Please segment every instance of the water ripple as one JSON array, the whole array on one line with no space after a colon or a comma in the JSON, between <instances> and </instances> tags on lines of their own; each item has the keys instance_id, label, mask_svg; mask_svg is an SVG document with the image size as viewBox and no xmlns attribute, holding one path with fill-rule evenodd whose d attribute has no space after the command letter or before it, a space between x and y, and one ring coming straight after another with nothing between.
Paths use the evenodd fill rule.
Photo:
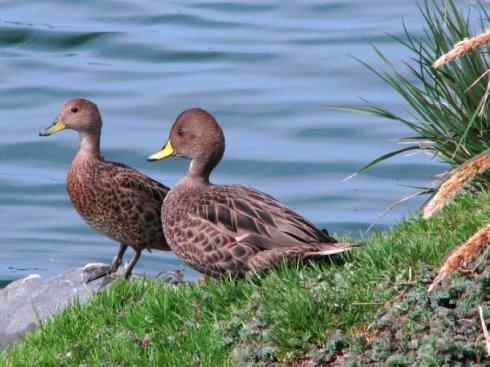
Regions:
<instances>
[{"instance_id":1,"label":"water ripple","mask_svg":"<svg viewBox=\"0 0 490 367\"><path fill-rule=\"evenodd\" d=\"M396 148L395 140L408 132L403 127L364 116L341 114L325 107L337 104L359 106L361 96L386 106L398 113L403 113L404 103L385 85L368 73L350 55L376 63L370 44L377 43L397 65L407 58L407 53L386 34L402 35L401 18L419 35L422 21L413 0L402 2L375 0L364 2L349 0L294 2L239 2L212 0L173 1L167 2L117 0L76 2L57 1L41 2L5 0L0 15L0 60L3 64L0 79L0 208L0 280L24 275L35 268L46 275L90 261L110 261L117 244L92 231L73 209L66 191L66 174L78 145L75 132L67 132L45 140L36 136L39 130L49 125L66 99L83 96L98 102L104 118L103 152L107 159L123 162L169 185L174 185L186 172L188 161L175 159L157 164L146 163L145 157L165 141L171 124L181 111L192 106L201 106L213 112L224 127L227 143L225 158L211 177L215 182L245 184L272 194L321 226L342 234L348 232L360 236L387 206L411 190L400 185L423 186L445 167L423 155L392 161L346 183L341 180L379 155ZM157 253L143 259L138 270L159 271L183 266L173 255ZM416 210L420 202L414 201L381 219L379 228L383 228Z\"/></svg>"},{"instance_id":2,"label":"water ripple","mask_svg":"<svg viewBox=\"0 0 490 367\"><path fill-rule=\"evenodd\" d=\"M30 50L57 51L62 50L65 52L71 49L78 48L100 39L117 35L117 32L87 32L83 33L41 29L33 27L22 27L0 26L0 46L7 46L22 45Z\"/></svg>"}]
</instances>

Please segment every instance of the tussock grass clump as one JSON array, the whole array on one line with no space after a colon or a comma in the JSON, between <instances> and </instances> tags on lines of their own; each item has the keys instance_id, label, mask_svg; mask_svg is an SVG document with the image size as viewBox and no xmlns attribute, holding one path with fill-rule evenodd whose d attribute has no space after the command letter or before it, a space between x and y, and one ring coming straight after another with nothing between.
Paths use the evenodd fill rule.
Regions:
<instances>
[{"instance_id":1,"label":"tussock grass clump","mask_svg":"<svg viewBox=\"0 0 490 367\"><path fill-rule=\"evenodd\" d=\"M387 83L407 104L409 115L397 114L384 107L368 102L366 107L350 109L352 111L363 112L402 123L413 131L413 135L402 138L400 142L408 145L400 149L386 154L369 163L363 170L370 168L391 157L411 151L426 151L449 165L451 170L490 148L490 114L487 107L490 88L490 73L488 59L490 33L484 29L490 24L490 19L484 2L477 6L478 22L469 22L476 19L465 15L470 12L466 3L464 9L458 8L453 0L440 1L426 0L420 11L425 20L424 36L419 38L409 33L406 27L404 37L394 39L409 50L412 56L402 67L392 64L380 50L374 48L383 64L384 70L361 61L367 68ZM490 173L481 173L480 178L473 183L479 189L490 186ZM472 30L471 23L479 25Z\"/></svg>"},{"instance_id":2,"label":"tussock grass clump","mask_svg":"<svg viewBox=\"0 0 490 367\"><path fill-rule=\"evenodd\" d=\"M431 278L449 252L486 224L490 214L490 194L484 193L478 196L463 195L436 217L428 221L418 218L409 219L387 232L374 234L367 244L345 255L345 263L341 265L325 263L286 267L250 280L212 280L201 286L193 284L175 287L154 280L144 279L133 282L120 282L83 307L75 305L18 344L0 355L0 366L131 366L248 366L300 365L314 360L335 362L350 353L361 353L372 340L367 326L376 319L376 313L398 297L403 290L399 284L413 284L421 279L420 288L426 292L431 279L419 276L429 269Z\"/></svg>"}]
</instances>

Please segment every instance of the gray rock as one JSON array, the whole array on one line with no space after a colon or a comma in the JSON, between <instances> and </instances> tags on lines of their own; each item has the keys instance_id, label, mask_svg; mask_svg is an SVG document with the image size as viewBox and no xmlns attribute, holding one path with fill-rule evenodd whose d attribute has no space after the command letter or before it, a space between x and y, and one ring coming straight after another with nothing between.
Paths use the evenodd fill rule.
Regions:
<instances>
[{"instance_id":1,"label":"gray rock","mask_svg":"<svg viewBox=\"0 0 490 367\"><path fill-rule=\"evenodd\" d=\"M34 330L43 322L62 311L76 299L82 304L87 302L91 296L108 286L115 278L111 276L105 276L86 284L87 279L92 278L96 274L106 271L110 265L102 264L87 264L85 267L71 270L56 276L44 279L37 273L11 283L6 287L0 290L0 351L17 340L27 332Z\"/></svg>"}]
</instances>

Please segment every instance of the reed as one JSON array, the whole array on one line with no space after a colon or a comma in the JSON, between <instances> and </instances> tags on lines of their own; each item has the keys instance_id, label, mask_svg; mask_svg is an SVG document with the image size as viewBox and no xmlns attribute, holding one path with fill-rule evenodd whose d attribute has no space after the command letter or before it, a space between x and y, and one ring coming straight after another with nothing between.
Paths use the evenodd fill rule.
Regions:
<instances>
[{"instance_id":1,"label":"reed","mask_svg":"<svg viewBox=\"0 0 490 367\"><path fill-rule=\"evenodd\" d=\"M484 248L490 244L490 225L487 225L474 234L470 239L460 246L453 250L446 260L431 284L428 289L429 292L433 291L438 284L449 275L455 272L455 271L463 269L465 265L475 260L479 254L481 254Z\"/></svg>"},{"instance_id":2,"label":"reed","mask_svg":"<svg viewBox=\"0 0 490 367\"><path fill-rule=\"evenodd\" d=\"M490 42L490 30L488 30L483 33L477 36L467 39L463 40L459 42L450 50L446 53L441 56L434 62L432 66L436 69L440 67L453 61L459 57L463 55L474 51L478 49L484 45Z\"/></svg>"},{"instance_id":3,"label":"reed","mask_svg":"<svg viewBox=\"0 0 490 367\"><path fill-rule=\"evenodd\" d=\"M464 186L472 181L476 176L485 173L490 167L490 152L486 151L469 160L455 169L454 171L449 174L447 179L442 182L435 194L422 209L422 215L424 219L428 219L438 212L454 199L457 194L463 190Z\"/></svg>"}]
</instances>

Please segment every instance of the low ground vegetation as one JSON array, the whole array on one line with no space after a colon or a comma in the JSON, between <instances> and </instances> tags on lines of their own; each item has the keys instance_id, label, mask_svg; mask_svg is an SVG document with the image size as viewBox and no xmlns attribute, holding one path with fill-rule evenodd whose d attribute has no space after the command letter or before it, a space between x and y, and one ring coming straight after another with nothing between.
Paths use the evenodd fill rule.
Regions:
<instances>
[{"instance_id":1,"label":"low ground vegetation","mask_svg":"<svg viewBox=\"0 0 490 367\"><path fill-rule=\"evenodd\" d=\"M156 366L280 366L369 365L391 366L488 365L490 361L484 352L484 344L477 316L477 306L482 306L488 323L490 316L488 253L480 259L481 263L470 273L445 280L431 295L427 295L427 288L447 254L488 222L490 215L490 194L485 192L477 196L464 195L429 221L416 217L404 221L390 231L375 234L363 246L344 258L344 263L337 264L323 263L286 267L254 279L244 280L211 280L203 285L191 284L175 287L156 280L142 279L132 282L120 281L85 306L75 305L30 335L23 341L0 355L0 366Z\"/></svg>"}]
</instances>

